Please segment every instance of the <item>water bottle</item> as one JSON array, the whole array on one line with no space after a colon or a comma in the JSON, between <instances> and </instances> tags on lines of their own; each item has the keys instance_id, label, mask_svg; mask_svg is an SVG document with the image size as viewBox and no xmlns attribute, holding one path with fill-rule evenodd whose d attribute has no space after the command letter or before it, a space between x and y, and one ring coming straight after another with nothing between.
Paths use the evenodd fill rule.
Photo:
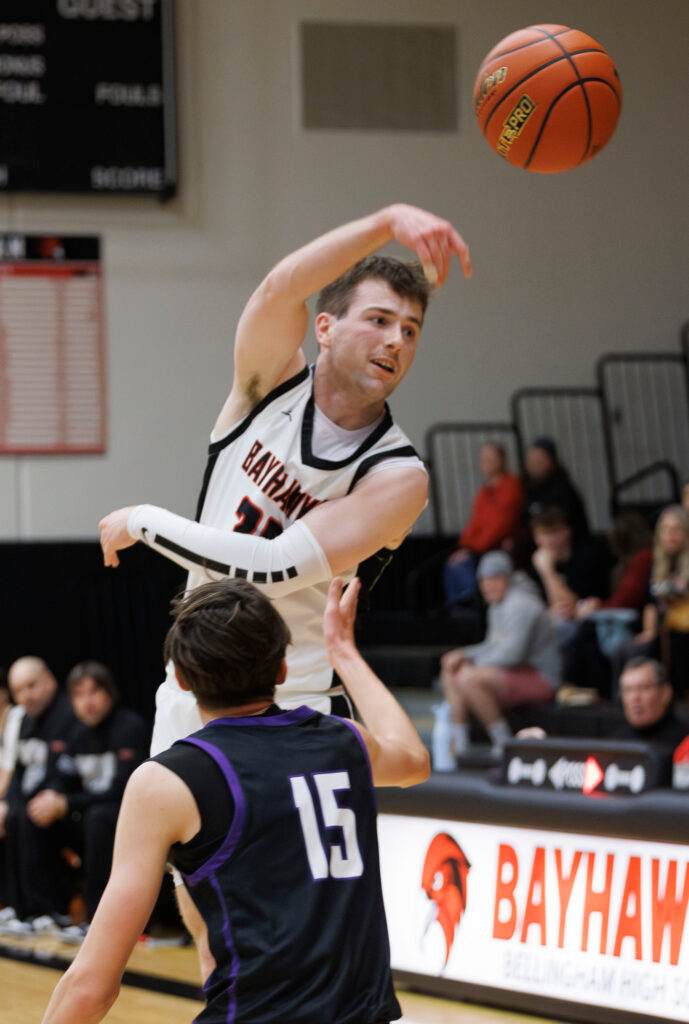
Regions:
<instances>
[{"instance_id":1,"label":"water bottle","mask_svg":"<svg viewBox=\"0 0 689 1024\"><path fill-rule=\"evenodd\" d=\"M451 710L448 702L444 701L440 704L433 705L432 710L435 718L432 731L432 766L434 771L453 771L456 767L455 759L451 747Z\"/></svg>"}]
</instances>

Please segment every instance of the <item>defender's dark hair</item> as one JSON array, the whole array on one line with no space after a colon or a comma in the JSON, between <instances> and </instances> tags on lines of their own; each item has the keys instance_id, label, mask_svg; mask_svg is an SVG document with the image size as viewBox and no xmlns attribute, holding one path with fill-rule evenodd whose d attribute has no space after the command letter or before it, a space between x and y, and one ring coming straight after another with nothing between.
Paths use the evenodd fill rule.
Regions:
<instances>
[{"instance_id":1,"label":"defender's dark hair","mask_svg":"<svg viewBox=\"0 0 689 1024\"><path fill-rule=\"evenodd\" d=\"M111 698L114 704L120 700L119 691L111 671L103 664L97 661L89 660L77 664L70 671L66 680L66 690L71 699L75 687L86 677L92 678L97 687L105 691Z\"/></svg>"},{"instance_id":2,"label":"defender's dark hair","mask_svg":"<svg viewBox=\"0 0 689 1024\"><path fill-rule=\"evenodd\" d=\"M165 659L173 662L183 682L191 689L200 706L210 710L236 706L264 698L272 698L281 664L291 639L288 627L270 600L248 581L240 579L225 579L218 582L202 585L173 603L173 624L166 637L164 648Z\"/></svg>"},{"instance_id":3,"label":"defender's dark hair","mask_svg":"<svg viewBox=\"0 0 689 1024\"><path fill-rule=\"evenodd\" d=\"M432 289L419 262L406 262L387 256L371 255L358 262L333 282L322 289L318 297L316 307L317 313L325 312L330 313L338 319L346 315L354 292L361 282L368 279L379 279L385 281L398 295L417 301L425 315Z\"/></svg>"}]
</instances>

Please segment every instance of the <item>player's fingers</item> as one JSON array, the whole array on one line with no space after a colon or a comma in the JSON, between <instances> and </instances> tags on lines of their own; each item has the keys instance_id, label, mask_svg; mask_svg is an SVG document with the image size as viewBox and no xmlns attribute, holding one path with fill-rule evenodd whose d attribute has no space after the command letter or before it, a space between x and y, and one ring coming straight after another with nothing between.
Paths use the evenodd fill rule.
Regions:
<instances>
[{"instance_id":1,"label":"player's fingers","mask_svg":"<svg viewBox=\"0 0 689 1024\"><path fill-rule=\"evenodd\" d=\"M434 266L437 274L437 286L440 287L445 281L449 271L450 247L446 234L438 234L431 239L429 243L429 248L431 252Z\"/></svg>"},{"instance_id":2,"label":"player's fingers","mask_svg":"<svg viewBox=\"0 0 689 1024\"><path fill-rule=\"evenodd\" d=\"M342 593L342 580L338 577L334 577L329 584L327 600L325 612L325 621L326 627L332 629L332 625L336 620L339 613L341 595Z\"/></svg>"},{"instance_id":3,"label":"player's fingers","mask_svg":"<svg viewBox=\"0 0 689 1024\"><path fill-rule=\"evenodd\" d=\"M361 587L361 583L359 578L355 577L346 588L340 602L341 609L344 614L353 618L356 612L356 608Z\"/></svg>"},{"instance_id":4,"label":"player's fingers","mask_svg":"<svg viewBox=\"0 0 689 1024\"><path fill-rule=\"evenodd\" d=\"M453 227L450 240L451 248L456 254L460 262L465 278L470 278L473 272L473 268L470 256L469 246Z\"/></svg>"}]
</instances>

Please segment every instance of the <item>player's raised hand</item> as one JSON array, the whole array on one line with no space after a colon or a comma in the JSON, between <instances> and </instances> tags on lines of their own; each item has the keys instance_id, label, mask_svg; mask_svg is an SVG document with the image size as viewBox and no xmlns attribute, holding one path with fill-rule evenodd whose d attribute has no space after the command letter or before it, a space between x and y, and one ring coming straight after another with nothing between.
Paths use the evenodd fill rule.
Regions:
<instances>
[{"instance_id":1,"label":"player's raised hand","mask_svg":"<svg viewBox=\"0 0 689 1024\"><path fill-rule=\"evenodd\" d=\"M119 560L117 552L135 544L137 539L131 536L127 527L129 516L136 506L131 506L111 512L100 521L99 526L101 546L103 553L105 567L119 567Z\"/></svg>"},{"instance_id":2,"label":"player's raised hand","mask_svg":"<svg viewBox=\"0 0 689 1024\"><path fill-rule=\"evenodd\" d=\"M462 267L465 277L469 278L473 272L468 245L450 222L422 209L404 204L396 204L388 208L390 220L390 229L395 240L416 252L430 282L438 287L444 283L448 276L452 254L456 255Z\"/></svg>"},{"instance_id":3,"label":"player's raised hand","mask_svg":"<svg viewBox=\"0 0 689 1024\"><path fill-rule=\"evenodd\" d=\"M329 585L328 598L324 618L324 636L327 652L331 658L356 648L354 636L354 626L358 597L361 585L359 578L354 578L343 593L343 584L341 578L335 577Z\"/></svg>"}]
</instances>

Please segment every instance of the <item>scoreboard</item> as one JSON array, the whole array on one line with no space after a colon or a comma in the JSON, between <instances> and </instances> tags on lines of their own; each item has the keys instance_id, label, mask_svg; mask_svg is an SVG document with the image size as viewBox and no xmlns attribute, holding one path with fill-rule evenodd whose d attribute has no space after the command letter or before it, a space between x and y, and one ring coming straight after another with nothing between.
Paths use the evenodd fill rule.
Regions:
<instances>
[{"instance_id":1,"label":"scoreboard","mask_svg":"<svg viewBox=\"0 0 689 1024\"><path fill-rule=\"evenodd\" d=\"M175 193L177 181L174 88L173 0L1 0L0 11L0 192L148 193L166 200Z\"/></svg>"}]
</instances>

